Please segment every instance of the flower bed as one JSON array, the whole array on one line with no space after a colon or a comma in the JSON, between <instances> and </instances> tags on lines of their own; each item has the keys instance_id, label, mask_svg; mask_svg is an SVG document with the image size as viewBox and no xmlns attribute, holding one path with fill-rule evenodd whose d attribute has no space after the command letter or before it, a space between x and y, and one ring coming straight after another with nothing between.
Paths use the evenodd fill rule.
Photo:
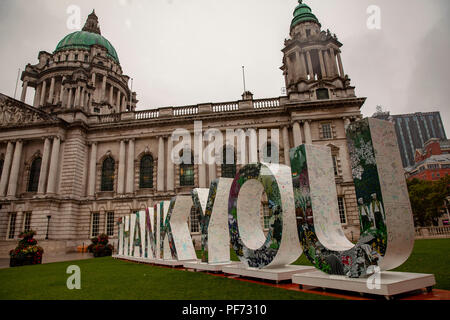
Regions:
<instances>
[{"instance_id":1,"label":"flower bed","mask_svg":"<svg viewBox=\"0 0 450 320\"><path fill-rule=\"evenodd\" d=\"M14 249L10 251L10 267L13 267L27 265L41 264L44 251L42 247L37 246L37 241L33 237L37 233L31 230L31 231L21 233L19 236L20 240L18 246Z\"/></svg>"},{"instance_id":2,"label":"flower bed","mask_svg":"<svg viewBox=\"0 0 450 320\"><path fill-rule=\"evenodd\" d=\"M110 256L112 255L113 247L109 244L108 243L108 236L104 234L102 234L98 236L91 239L92 243L92 244L88 246L88 252L89 252L93 253L94 257L99 257Z\"/></svg>"}]
</instances>

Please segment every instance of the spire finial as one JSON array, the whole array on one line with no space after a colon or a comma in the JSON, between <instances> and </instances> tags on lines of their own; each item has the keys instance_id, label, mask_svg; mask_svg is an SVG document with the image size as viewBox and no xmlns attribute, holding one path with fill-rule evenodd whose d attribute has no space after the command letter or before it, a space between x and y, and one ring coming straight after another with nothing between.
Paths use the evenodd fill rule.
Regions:
<instances>
[{"instance_id":1,"label":"spire finial","mask_svg":"<svg viewBox=\"0 0 450 320\"><path fill-rule=\"evenodd\" d=\"M89 15L84 26L82 30L83 31L94 33L101 34L100 27L99 28L98 18L95 13L95 9L94 8L91 14L89 14Z\"/></svg>"}]
</instances>

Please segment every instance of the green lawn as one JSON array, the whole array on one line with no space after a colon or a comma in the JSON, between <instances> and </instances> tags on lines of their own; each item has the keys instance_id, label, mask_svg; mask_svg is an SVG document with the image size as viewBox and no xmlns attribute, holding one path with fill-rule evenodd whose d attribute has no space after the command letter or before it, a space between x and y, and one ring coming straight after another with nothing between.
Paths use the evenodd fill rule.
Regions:
<instances>
[{"instance_id":1,"label":"green lawn","mask_svg":"<svg viewBox=\"0 0 450 320\"><path fill-rule=\"evenodd\" d=\"M298 299L330 299L320 295L314 295L229 279L206 274L138 264L115 260L111 258L101 258L72 262L65 262L42 265L13 268L0 270L0 299L100 299L104 300L119 299L155 299L174 300L178 299L195 300L230 300L281 299L285 300ZM439 239L437 240L416 240L413 253L407 262L395 271L403 271L435 274L437 283L436 288L450 289L450 273L448 267L450 263L449 247L450 239ZM65 270L70 265L78 265L81 269L81 290L67 290L66 281L69 276ZM303 256L295 263L309 265L307 259ZM233 253L232 260L237 259Z\"/></svg>"},{"instance_id":2,"label":"green lawn","mask_svg":"<svg viewBox=\"0 0 450 320\"><path fill-rule=\"evenodd\" d=\"M191 300L270 300L279 299L283 300L330 299L324 296L307 294L263 285L239 281L197 272L192 272L132 263L116 260L109 257L71 262L66 262L13 268L0 270L0 299L98 299L105 300L120 299ZM73 263L81 268L81 290L67 290L66 281L69 276L66 272L66 268Z\"/></svg>"}]
</instances>

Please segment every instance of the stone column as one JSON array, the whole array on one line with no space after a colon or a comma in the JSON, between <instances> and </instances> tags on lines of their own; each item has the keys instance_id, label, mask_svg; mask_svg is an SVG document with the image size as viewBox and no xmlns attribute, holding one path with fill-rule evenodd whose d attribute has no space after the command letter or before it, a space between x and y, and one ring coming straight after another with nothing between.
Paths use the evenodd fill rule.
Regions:
<instances>
[{"instance_id":1,"label":"stone column","mask_svg":"<svg viewBox=\"0 0 450 320\"><path fill-rule=\"evenodd\" d=\"M40 101L41 85L36 85L35 95L33 105L36 108L40 107L39 106Z\"/></svg>"},{"instance_id":2,"label":"stone column","mask_svg":"<svg viewBox=\"0 0 450 320\"><path fill-rule=\"evenodd\" d=\"M91 153L90 158L89 173L88 192L88 196L90 197L94 197L95 193L96 172L96 168L97 148L97 142L93 142L91 146Z\"/></svg>"},{"instance_id":3,"label":"stone column","mask_svg":"<svg viewBox=\"0 0 450 320\"><path fill-rule=\"evenodd\" d=\"M126 157L125 152L125 141L121 139L120 144L119 159L118 174L118 178L117 193L119 194L123 194L124 192L125 172L125 161Z\"/></svg>"},{"instance_id":4,"label":"stone column","mask_svg":"<svg viewBox=\"0 0 450 320\"><path fill-rule=\"evenodd\" d=\"M337 55L338 63L339 64L340 76L343 77L345 76L344 70L342 62L340 53L338 51Z\"/></svg>"},{"instance_id":5,"label":"stone column","mask_svg":"<svg viewBox=\"0 0 450 320\"><path fill-rule=\"evenodd\" d=\"M6 152L3 168L1 176L0 185L0 197L4 197L6 194L6 190L8 182L8 178L9 178L12 161L14 149L14 146L13 142L8 142Z\"/></svg>"},{"instance_id":6,"label":"stone column","mask_svg":"<svg viewBox=\"0 0 450 320\"><path fill-rule=\"evenodd\" d=\"M66 77L63 77L61 83L60 93L59 100L61 103L62 104L63 104L64 94L64 87L63 82L65 81Z\"/></svg>"},{"instance_id":7,"label":"stone column","mask_svg":"<svg viewBox=\"0 0 450 320\"><path fill-rule=\"evenodd\" d=\"M75 108L80 106L80 95L81 93L80 86L77 86L75 95L74 106Z\"/></svg>"},{"instance_id":8,"label":"stone column","mask_svg":"<svg viewBox=\"0 0 450 320\"><path fill-rule=\"evenodd\" d=\"M25 102L26 98L27 91L28 85L28 81L24 81L23 84L21 98L21 102Z\"/></svg>"},{"instance_id":9,"label":"stone column","mask_svg":"<svg viewBox=\"0 0 450 320\"><path fill-rule=\"evenodd\" d=\"M302 136L300 124L298 121L294 121L293 126L294 145L294 147L297 147L301 145L302 143Z\"/></svg>"},{"instance_id":10,"label":"stone column","mask_svg":"<svg viewBox=\"0 0 450 320\"><path fill-rule=\"evenodd\" d=\"M344 122L344 126L345 130L347 129L351 122L350 118L345 117L343 118Z\"/></svg>"},{"instance_id":11,"label":"stone column","mask_svg":"<svg viewBox=\"0 0 450 320\"><path fill-rule=\"evenodd\" d=\"M106 100L106 90L107 76L105 75L103 75L102 84L102 89L100 99L102 101Z\"/></svg>"},{"instance_id":12,"label":"stone column","mask_svg":"<svg viewBox=\"0 0 450 320\"><path fill-rule=\"evenodd\" d=\"M72 106L72 88L69 88L68 91L68 95L67 108L69 108L69 110Z\"/></svg>"},{"instance_id":13,"label":"stone column","mask_svg":"<svg viewBox=\"0 0 450 320\"><path fill-rule=\"evenodd\" d=\"M307 51L306 54L307 60L309 71L310 79L314 79L314 73L312 63L311 56L309 51Z\"/></svg>"},{"instance_id":14,"label":"stone column","mask_svg":"<svg viewBox=\"0 0 450 320\"><path fill-rule=\"evenodd\" d=\"M49 93L49 96L47 102L51 104L52 103L53 103L54 90L55 86L55 78L53 77L52 76L51 81Z\"/></svg>"},{"instance_id":15,"label":"stone column","mask_svg":"<svg viewBox=\"0 0 450 320\"><path fill-rule=\"evenodd\" d=\"M175 190L174 171L174 164L172 160L172 156L171 156L173 148L173 142L171 138L171 136L169 136L167 142L167 191L173 191Z\"/></svg>"},{"instance_id":16,"label":"stone column","mask_svg":"<svg viewBox=\"0 0 450 320\"><path fill-rule=\"evenodd\" d=\"M81 88L80 101L79 105L80 105L81 108L84 108L85 104L85 88Z\"/></svg>"},{"instance_id":17,"label":"stone column","mask_svg":"<svg viewBox=\"0 0 450 320\"><path fill-rule=\"evenodd\" d=\"M21 141L17 141L15 145L15 147L12 164L10 175L7 195L10 197L15 197L17 192L18 180L20 169L21 160L22 154L23 142Z\"/></svg>"},{"instance_id":18,"label":"stone column","mask_svg":"<svg viewBox=\"0 0 450 320\"><path fill-rule=\"evenodd\" d=\"M114 88L111 84L110 89L110 93L109 102L112 107L113 104L113 98Z\"/></svg>"},{"instance_id":19,"label":"stone column","mask_svg":"<svg viewBox=\"0 0 450 320\"><path fill-rule=\"evenodd\" d=\"M128 148L127 169L127 176L126 193L134 193L135 168L134 166L135 148L135 141L134 139L130 139L128 144Z\"/></svg>"},{"instance_id":20,"label":"stone column","mask_svg":"<svg viewBox=\"0 0 450 320\"><path fill-rule=\"evenodd\" d=\"M96 85L96 76L95 72L93 73L92 74L92 80L93 86L95 89Z\"/></svg>"},{"instance_id":21,"label":"stone column","mask_svg":"<svg viewBox=\"0 0 450 320\"><path fill-rule=\"evenodd\" d=\"M255 129L251 128L250 130L249 128L250 133L249 142L249 148L248 146L249 152L249 163L257 163L258 161L258 147L257 134Z\"/></svg>"},{"instance_id":22,"label":"stone column","mask_svg":"<svg viewBox=\"0 0 450 320\"><path fill-rule=\"evenodd\" d=\"M121 94L120 90L118 90L117 95L117 101L116 106L118 110L119 113L122 112L121 105Z\"/></svg>"},{"instance_id":23,"label":"stone column","mask_svg":"<svg viewBox=\"0 0 450 320\"><path fill-rule=\"evenodd\" d=\"M335 52L333 48L330 48L330 52L331 68L334 76L338 74L338 69L336 63L336 61Z\"/></svg>"},{"instance_id":24,"label":"stone column","mask_svg":"<svg viewBox=\"0 0 450 320\"><path fill-rule=\"evenodd\" d=\"M160 136L159 138L158 157L157 179L157 191L164 191L164 164L165 160L164 147L164 137Z\"/></svg>"},{"instance_id":25,"label":"stone column","mask_svg":"<svg viewBox=\"0 0 450 320\"><path fill-rule=\"evenodd\" d=\"M322 78L326 78L327 77L327 73L325 67L323 56L323 54L322 50L318 50L319 59L320 65L322 76Z\"/></svg>"},{"instance_id":26,"label":"stone column","mask_svg":"<svg viewBox=\"0 0 450 320\"><path fill-rule=\"evenodd\" d=\"M285 165L290 166L290 154L289 156L290 146L289 140L288 129L286 125L282 130L283 138L284 155L285 161Z\"/></svg>"},{"instance_id":27,"label":"stone column","mask_svg":"<svg viewBox=\"0 0 450 320\"><path fill-rule=\"evenodd\" d=\"M217 178L216 169L216 163L214 159L214 162L208 166L209 184L205 187L208 187L211 183L213 181ZM209 159L211 156L212 155L208 155Z\"/></svg>"},{"instance_id":28,"label":"stone column","mask_svg":"<svg viewBox=\"0 0 450 320\"><path fill-rule=\"evenodd\" d=\"M50 138L45 138L41 168L37 193L41 195L45 193L45 186L47 181L48 173L48 169L50 158L51 143Z\"/></svg>"},{"instance_id":29,"label":"stone column","mask_svg":"<svg viewBox=\"0 0 450 320\"><path fill-rule=\"evenodd\" d=\"M304 126L305 142L307 144L312 144L311 128L310 127L311 120L307 120L304 122Z\"/></svg>"},{"instance_id":30,"label":"stone column","mask_svg":"<svg viewBox=\"0 0 450 320\"><path fill-rule=\"evenodd\" d=\"M46 81L44 80L42 84L41 94L40 97L40 101L39 106L43 106L45 102L46 88Z\"/></svg>"},{"instance_id":31,"label":"stone column","mask_svg":"<svg viewBox=\"0 0 450 320\"><path fill-rule=\"evenodd\" d=\"M124 112L126 111L126 95L123 95L122 98L121 110Z\"/></svg>"},{"instance_id":32,"label":"stone column","mask_svg":"<svg viewBox=\"0 0 450 320\"><path fill-rule=\"evenodd\" d=\"M52 152L51 156L49 174L47 189L47 193L50 194L55 194L56 192L56 188L57 176L59 165L59 161L60 145L61 141L60 137L56 136L53 140Z\"/></svg>"},{"instance_id":33,"label":"stone column","mask_svg":"<svg viewBox=\"0 0 450 320\"><path fill-rule=\"evenodd\" d=\"M307 77L307 69L305 60L305 56L303 52L301 52L300 55L300 59L302 71L301 73L302 77L306 79Z\"/></svg>"}]
</instances>

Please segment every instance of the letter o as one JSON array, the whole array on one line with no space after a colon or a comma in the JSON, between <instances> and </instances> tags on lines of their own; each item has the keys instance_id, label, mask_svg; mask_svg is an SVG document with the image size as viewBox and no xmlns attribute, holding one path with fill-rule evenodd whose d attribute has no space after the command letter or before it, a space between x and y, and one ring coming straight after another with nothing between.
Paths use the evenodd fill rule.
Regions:
<instances>
[{"instance_id":1,"label":"letter o","mask_svg":"<svg viewBox=\"0 0 450 320\"><path fill-rule=\"evenodd\" d=\"M284 165L259 163L247 165L240 170L233 181L229 195L228 208L228 219L231 243L241 262L248 267L260 268L282 266L292 263L301 255L302 251L299 245L296 227L292 182L290 168ZM269 230L266 237L260 225L260 219L259 215L262 191L266 193L272 213L269 225Z\"/></svg>"}]
</instances>

